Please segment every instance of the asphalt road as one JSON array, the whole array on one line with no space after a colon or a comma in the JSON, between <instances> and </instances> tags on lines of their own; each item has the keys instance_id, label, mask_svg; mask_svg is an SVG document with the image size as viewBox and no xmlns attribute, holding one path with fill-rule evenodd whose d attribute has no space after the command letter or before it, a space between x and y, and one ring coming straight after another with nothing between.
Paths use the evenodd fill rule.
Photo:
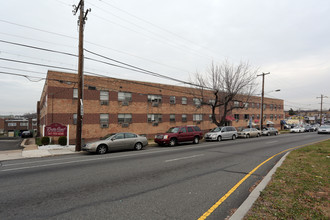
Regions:
<instances>
[{"instance_id":1,"label":"asphalt road","mask_svg":"<svg viewBox=\"0 0 330 220\"><path fill-rule=\"evenodd\" d=\"M2 162L0 169L0 219L167 219L197 219L211 207L251 170L268 158L286 149L330 138L330 135L319 135L315 133L305 133L246 139L239 139L234 141L212 142L203 143L196 145L181 145L173 148L165 147L154 147L139 151L131 151L117 152L105 155L83 154L36 159L26 159ZM274 158L262 166L244 182L210 215L207 219L223 219L246 199L253 184L262 179L280 158L283 154Z\"/></svg>"},{"instance_id":2,"label":"asphalt road","mask_svg":"<svg viewBox=\"0 0 330 220\"><path fill-rule=\"evenodd\" d=\"M16 150L21 149L23 148L20 145L23 139L19 138L0 138L0 151Z\"/></svg>"}]
</instances>

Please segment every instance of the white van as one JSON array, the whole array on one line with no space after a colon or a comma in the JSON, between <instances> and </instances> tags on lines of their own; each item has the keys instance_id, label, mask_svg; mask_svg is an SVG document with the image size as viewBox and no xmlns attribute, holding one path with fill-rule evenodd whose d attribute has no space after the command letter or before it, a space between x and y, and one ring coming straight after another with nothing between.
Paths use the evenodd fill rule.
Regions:
<instances>
[{"instance_id":1,"label":"white van","mask_svg":"<svg viewBox=\"0 0 330 220\"><path fill-rule=\"evenodd\" d=\"M215 140L220 141L226 139L230 139L235 140L237 137L237 131L234 127L230 126L226 126L222 127L217 127L213 129L204 135L205 141L213 141Z\"/></svg>"}]
</instances>

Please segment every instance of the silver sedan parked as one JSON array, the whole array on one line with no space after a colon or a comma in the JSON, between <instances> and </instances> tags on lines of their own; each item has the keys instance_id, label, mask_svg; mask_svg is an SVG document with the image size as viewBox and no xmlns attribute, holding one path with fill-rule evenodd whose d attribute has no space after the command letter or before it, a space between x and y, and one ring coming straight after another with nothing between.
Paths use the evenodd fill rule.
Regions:
<instances>
[{"instance_id":1,"label":"silver sedan parked","mask_svg":"<svg viewBox=\"0 0 330 220\"><path fill-rule=\"evenodd\" d=\"M99 154L104 154L108 152L109 150L130 149L140 150L144 147L148 145L148 143L147 138L133 133L116 133L108 135L108 137L103 140L92 142L86 144L82 147L82 151L95 152Z\"/></svg>"},{"instance_id":2,"label":"silver sedan parked","mask_svg":"<svg viewBox=\"0 0 330 220\"><path fill-rule=\"evenodd\" d=\"M238 137L248 138L253 137L259 137L261 134L261 132L255 128L246 128L242 130L243 131L238 132Z\"/></svg>"}]
</instances>

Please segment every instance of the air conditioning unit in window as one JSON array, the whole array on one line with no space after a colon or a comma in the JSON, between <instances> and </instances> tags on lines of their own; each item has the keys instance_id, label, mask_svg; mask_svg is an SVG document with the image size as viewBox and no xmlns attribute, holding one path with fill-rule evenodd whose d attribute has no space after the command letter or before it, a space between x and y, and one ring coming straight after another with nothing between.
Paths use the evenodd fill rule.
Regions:
<instances>
[{"instance_id":1,"label":"air conditioning unit in window","mask_svg":"<svg viewBox=\"0 0 330 220\"><path fill-rule=\"evenodd\" d=\"M102 105L108 105L109 103L109 102L105 100L101 100L100 103Z\"/></svg>"},{"instance_id":2,"label":"air conditioning unit in window","mask_svg":"<svg viewBox=\"0 0 330 220\"><path fill-rule=\"evenodd\" d=\"M125 127L129 127L129 123L122 123L122 127L125 128Z\"/></svg>"},{"instance_id":3,"label":"air conditioning unit in window","mask_svg":"<svg viewBox=\"0 0 330 220\"><path fill-rule=\"evenodd\" d=\"M123 101L122 102L122 106L128 106L129 105L129 101L125 100Z\"/></svg>"},{"instance_id":4,"label":"air conditioning unit in window","mask_svg":"<svg viewBox=\"0 0 330 220\"><path fill-rule=\"evenodd\" d=\"M153 122L152 126L153 125L154 126L158 126L158 122Z\"/></svg>"},{"instance_id":5,"label":"air conditioning unit in window","mask_svg":"<svg viewBox=\"0 0 330 220\"><path fill-rule=\"evenodd\" d=\"M108 124L101 124L101 128L108 128Z\"/></svg>"},{"instance_id":6,"label":"air conditioning unit in window","mask_svg":"<svg viewBox=\"0 0 330 220\"><path fill-rule=\"evenodd\" d=\"M196 108L200 108L201 106L202 105L198 104L197 103Z\"/></svg>"},{"instance_id":7,"label":"air conditioning unit in window","mask_svg":"<svg viewBox=\"0 0 330 220\"><path fill-rule=\"evenodd\" d=\"M152 102L152 106L154 107L158 107L159 105L159 103L157 102Z\"/></svg>"}]
</instances>

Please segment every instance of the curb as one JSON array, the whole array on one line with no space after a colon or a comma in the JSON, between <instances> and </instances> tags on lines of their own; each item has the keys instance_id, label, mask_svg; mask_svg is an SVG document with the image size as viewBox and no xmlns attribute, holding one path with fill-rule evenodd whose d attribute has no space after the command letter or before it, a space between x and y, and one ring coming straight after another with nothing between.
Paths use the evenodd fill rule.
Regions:
<instances>
[{"instance_id":1,"label":"curb","mask_svg":"<svg viewBox=\"0 0 330 220\"><path fill-rule=\"evenodd\" d=\"M273 174L274 174L278 167L280 167L287 156L290 152L287 152L276 164L263 179L257 186L250 194L248 197L235 212L229 219L230 220L240 220L244 218L244 217L251 208L254 203L258 198L260 196L260 192L265 188L270 181Z\"/></svg>"}]
</instances>

